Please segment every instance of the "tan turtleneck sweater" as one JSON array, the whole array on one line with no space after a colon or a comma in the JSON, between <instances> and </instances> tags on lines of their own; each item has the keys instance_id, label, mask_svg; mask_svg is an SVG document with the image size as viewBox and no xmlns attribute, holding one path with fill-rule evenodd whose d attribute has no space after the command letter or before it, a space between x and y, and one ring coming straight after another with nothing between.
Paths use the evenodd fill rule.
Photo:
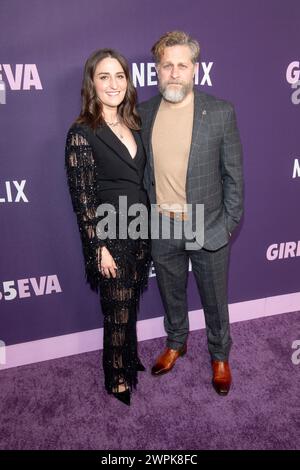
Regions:
<instances>
[{"instance_id":1,"label":"tan turtleneck sweater","mask_svg":"<svg viewBox=\"0 0 300 470\"><path fill-rule=\"evenodd\" d=\"M157 204L167 207L172 205L171 211L183 211L186 203L186 176L192 136L194 105L193 99L187 104L182 107L179 107L162 99L154 124L152 136L152 145L154 161L154 169L155 175Z\"/></svg>"}]
</instances>

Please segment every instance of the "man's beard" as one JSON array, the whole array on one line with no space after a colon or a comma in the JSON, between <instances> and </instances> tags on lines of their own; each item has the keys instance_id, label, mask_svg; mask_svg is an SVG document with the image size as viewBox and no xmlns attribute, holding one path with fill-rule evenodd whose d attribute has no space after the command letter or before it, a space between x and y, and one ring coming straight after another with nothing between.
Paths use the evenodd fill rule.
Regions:
<instances>
[{"instance_id":1,"label":"man's beard","mask_svg":"<svg viewBox=\"0 0 300 470\"><path fill-rule=\"evenodd\" d=\"M165 100L172 103L180 103L189 93L193 88L193 82L189 83L175 82L169 82L165 84L163 84L163 85L159 83L159 90ZM167 86L173 84L171 83L176 84L174 83L182 85L179 87L169 87Z\"/></svg>"}]
</instances>

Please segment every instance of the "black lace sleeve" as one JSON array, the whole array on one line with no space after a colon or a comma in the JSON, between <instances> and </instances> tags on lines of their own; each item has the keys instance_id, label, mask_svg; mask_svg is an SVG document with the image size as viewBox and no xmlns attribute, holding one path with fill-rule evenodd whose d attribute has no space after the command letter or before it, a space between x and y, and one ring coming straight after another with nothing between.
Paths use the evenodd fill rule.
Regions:
<instances>
[{"instance_id":1,"label":"black lace sleeve","mask_svg":"<svg viewBox=\"0 0 300 470\"><path fill-rule=\"evenodd\" d=\"M81 238L85 265L86 280L90 285L91 289L98 292L99 288L101 253L101 246L105 245L105 242L97 237L96 230L98 219L96 215L97 206L96 193L96 169L92 149L88 141L78 130L70 128L67 137L65 153L65 167L67 174L67 180L72 202L73 209L76 214Z\"/></svg>"}]
</instances>

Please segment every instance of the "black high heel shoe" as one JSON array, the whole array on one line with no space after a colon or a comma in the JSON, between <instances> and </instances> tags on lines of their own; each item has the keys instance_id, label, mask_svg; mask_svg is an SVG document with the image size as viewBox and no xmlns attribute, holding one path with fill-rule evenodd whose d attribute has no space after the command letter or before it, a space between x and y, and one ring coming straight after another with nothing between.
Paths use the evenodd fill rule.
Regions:
<instances>
[{"instance_id":1,"label":"black high heel shoe","mask_svg":"<svg viewBox=\"0 0 300 470\"><path fill-rule=\"evenodd\" d=\"M129 389L127 389L121 392L113 392L114 397L121 401L123 403L129 406L130 406L130 393Z\"/></svg>"},{"instance_id":2,"label":"black high heel shoe","mask_svg":"<svg viewBox=\"0 0 300 470\"><path fill-rule=\"evenodd\" d=\"M138 371L146 371L146 369L139 359L138 360L138 361L136 365L137 372Z\"/></svg>"}]
</instances>

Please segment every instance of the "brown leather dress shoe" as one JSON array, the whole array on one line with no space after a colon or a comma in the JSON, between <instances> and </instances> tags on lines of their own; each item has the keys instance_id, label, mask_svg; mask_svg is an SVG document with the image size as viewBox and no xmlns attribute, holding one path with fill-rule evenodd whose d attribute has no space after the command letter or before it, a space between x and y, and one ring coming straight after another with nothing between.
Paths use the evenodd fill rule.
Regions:
<instances>
[{"instance_id":1,"label":"brown leather dress shoe","mask_svg":"<svg viewBox=\"0 0 300 470\"><path fill-rule=\"evenodd\" d=\"M170 371L173 367L175 363L178 358L185 355L187 351L187 348L186 343L181 349L177 350L169 348L166 348L164 352L158 357L153 367L152 368L151 373L156 376L164 374Z\"/></svg>"},{"instance_id":2,"label":"brown leather dress shoe","mask_svg":"<svg viewBox=\"0 0 300 470\"><path fill-rule=\"evenodd\" d=\"M212 360L213 375L212 382L214 388L218 394L223 396L227 395L230 389L231 384L232 380L230 369L228 361L218 361Z\"/></svg>"}]
</instances>

